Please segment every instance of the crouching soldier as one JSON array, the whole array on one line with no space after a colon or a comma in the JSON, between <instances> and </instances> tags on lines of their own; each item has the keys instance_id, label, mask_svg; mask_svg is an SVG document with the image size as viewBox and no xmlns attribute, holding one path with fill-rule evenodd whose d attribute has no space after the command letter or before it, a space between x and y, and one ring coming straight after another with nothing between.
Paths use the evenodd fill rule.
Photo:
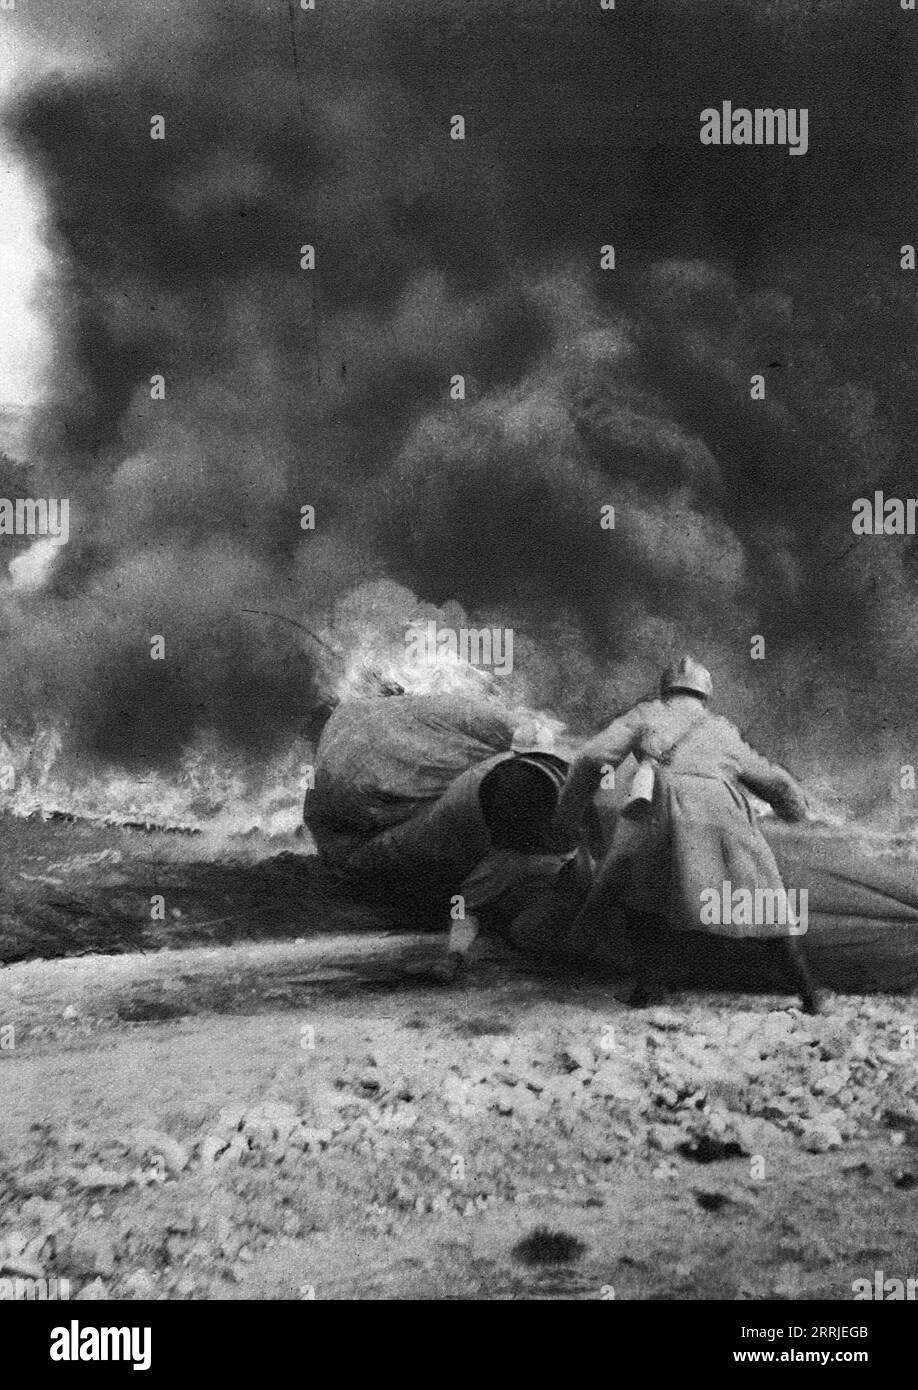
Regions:
<instances>
[{"instance_id":1,"label":"crouching soldier","mask_svg":"<svg viewBox=\"0 0 918 1390\"><path fill-rule=\"evenodd\" d=\"M618 817L611 845L598 869L582 916L595 918L605 910L622 911L635 962L636 985L631 1001L639 1006L660 998L665 987L673 933L702 931L733 937L779 938L789 977L808 1012L818 1012L819 1001L803 949L801 932L805 927L787 907L788 899L773 852L761 833L749 799L750 792L770 804L779 816L790 821L805 819L808 809L803 791L787 771L768 762L745 743L735 726L707 708L713 689L710 673L689 656L664 671L659 699L640 702L582 747L574 760L559 804L558 823L577 823L607 768L617 768L630 753L638 758L648 783ZM712 922L702 906L727 887L748 891L755 902L783 903L785 910L766 914L772 920L748 921L745 916Z\"/></svg>"},{"instance_id":2,"label":"crouching soldier","mask_svg":"<svg viewBox=\"0 0 918 1390\"><path fill-rule=\"evenodd\" d=\"M531 752L503 762L489 771L478 788L481 811L490 836L490 848L464 880L454 901L446 958L432 969L433 978L448 984L460 975L481 929L494 933L532 955L557 955L567 928L586 897L591 882L592 860L578 825L561 831L554 822L567 770L565 761L549 753Z\"/></svg>"}]
</instances>

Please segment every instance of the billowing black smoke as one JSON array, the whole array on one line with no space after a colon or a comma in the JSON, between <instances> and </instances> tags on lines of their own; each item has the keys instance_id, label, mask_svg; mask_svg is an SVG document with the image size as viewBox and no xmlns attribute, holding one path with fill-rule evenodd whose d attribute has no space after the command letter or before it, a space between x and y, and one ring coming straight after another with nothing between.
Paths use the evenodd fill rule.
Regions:
<instances>
[{"instance_id":1,"label":"billowing black smoke","mask_svg":"<svg viewBox=\"0 0 918 1390\"><path fill-rule=\"evenodd\" d=\"M60 275L46 293L58 345L46 402L34 424L32 489L73 499L72 539L47 588L4 597L4 707L64 725L74 747L115 763L167 762L204 728L257 749L282 743L302 728L322 680L293 629L242 612L271 606L322 625L357 584L390 577L435 604L454 597L478 620L512 624L529 668L532 699L586 725L642 689L672 648L693 649L715 667L728 707L774 752L809 773L845 749L882 789L905 761L918 672L913 540L853 537L851 501L878 488L902 497L916 492L915 277L900 268L900 245L915 240L914 17L870 0L657 0L602 11L597 0L323 0L310 12L287 0L60 4L23 18L34 40L72 60L32 82L8 120L47 196ZM699 112L729 99L736 105L809 108L809 152L701 146ZM316 271L300 270L300 245L316 245ZM466 141L448 138L452 115L465 115ZM166 661L149 660L152 635L166 637ZM466 377L466 401L449 400L453 374ZM615 245L616 270L600 269L600 246ZM299 528L302 505L316 507L316 531ZM766 377L766 400L749 398L753 373ZM150 140L152 115L165 117L166 140ZM615 531L600 528L601 506L615 506ZM753 636L765 636L765 660L749 659ZM165 400L150 399L153 375L165 377Z\"/></svg>"}]
</instances>

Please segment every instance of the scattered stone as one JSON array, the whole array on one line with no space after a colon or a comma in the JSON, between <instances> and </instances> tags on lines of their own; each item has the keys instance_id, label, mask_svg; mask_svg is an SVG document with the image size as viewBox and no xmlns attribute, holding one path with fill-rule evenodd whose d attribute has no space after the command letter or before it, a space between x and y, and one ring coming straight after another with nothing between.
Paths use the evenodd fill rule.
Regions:
<instances>
[{"instance_id":1,"label":"scattered stone","mask_svg":"<svg viewBox=\"0 0 918 1390\"><path fill-rule=\"evenodd\" d=\"M731 1131L745 1154L763 1154L776 1145L789 1142L778 1127L761 1117L732 1114L731 1119Z\"/></svg>"},{"instance_id":2,"label":"scattered stone","mask_svg":"<svg viewBox=\"0 0 918 1390\"><path fill-rule=\"evenodd\" d=\"M167 1134L156 1130L143 1128L134 1132L132 1148L139 1157L152 1161L161 1158L167 1172L177 1177L185 1170L190 1160L188 1151L184 1145Z\"/></svg>"},{"instance_id":3,"label":"scattered stone","mask_svg":"<svg viewBox=\"0 0 918 1390\"><path fill-rule=\"evenodd\" d=\"M647 1016L647 1022L651 1027L664 1031L681 1031L685 1026L685 1017L672 1009L659 1007L652 1010Z\"/></svg>"},{"instance_id":4,"label":"scattered stone","mask_svg":"<svg viewBox=\"0 0 918 1390\"><path fill-rule=\"evenodd\" d=\"M842 1136L835 1125L824 1120L808 1120L802 1122L802 1136L803 1146L808 1152L820 1153L841 1148L843 1143Z\"/></svg>"},{"instance_id":5,"label":"scattered stone","mask_svg":"<svg viewBox=\"0 0 918 1390\"><path fill-rule=\"evenodd\" d=\"M787 1096L775 1095L766 1100L762 1106L761 1112L764 1117L769 1119L784 1120L796 1114L796 1109Z\"/></svg>"},{"instance_id":6,"label":"scattered stone","mask_svg":"<svg viewBox=\"0 0 918 1390\"><path fill-rule=\"evenodd\" d=\"M100 1275L110 1277L115 1271L115 1255L113 1242L101 1231L92 1226L83 1225L76 1228L72 1236L64 1256L67 1268L75 1274L86 1276Z\"/></svg>"},{"instance_id":7,"label":"scattered stone","mask_svg":"<svg viewBox=\"0 0 918 1390\"><path fill-rule=\"evenodd\" d=\"M218 1157L228 1149L230 1141L209 1133L200 1144L198 1155L202 1168L206 1170L212 1168Z\"/></svg>"},{"instance_id":8,"label":"scattered stone","mask_svg":"<svg viewBox=\"0 0 918 1390\"><path fill-rule=\"evenodd\" d=\"M241 1161L244 1155L249 1152L249 1146L246 1138L241 1135L236 1135L231 1140L227 1147L220 1155L220 1164L226 1164L237 1163Z\"/></svg>"},{"instance_id":9,"label":"scattered stone","mask_svg":"<svg viewBox=\"0 0 918 1390\"><path fill-rule=\"evenodd\" d=\"M233 1237L233 1228L231 1223L225 1215L219 1214L216 1218L214 1225L214 1234L217 1245L225 1254L225 1248Z\"/></svg>"},{"instance_id":10,"label":"scattered stone","mask_svg":"<svg viewBox=\"0 0 918 1390\"><path fill-rule=\"evenodd\" d=\"M562 1062L568 1072L580 1070L591 1075L596 1071L597 1067L592 1049L586 1046L576 1044L565 1048L562 1054Z\"/></svg>"},{"instance_id":11,"label":"scattered stone","mask_svg":"<svg viewBox=\"0 0 918 1390\"><path fill-rule=\"evenodd\" d=\"M61 1175L58 1171L48 1166L41 1166L30 1171L19 1173L16 1178L16 1188L22 1194L40 1194L47 1190L53 1191L60 1181Z\"/></svg>"},{"instance_id":12,"label":"scattered stone","mask_svg":"<svg viewBox=\"0 0 918 1390\"><path fill-rule=\"evenodd\" d=\"M7 1233L0 1243L0 1258L14 1257L20 1255L25 1249L28 1243L28 1238L22 1231L14 1230Z\"/></svg>"},{"instance_id":13,"label":"scattered stone","mask_svg":"<svg viewBox=\"0 0 918 1390\"><path fill-rule=\"evenodd\" d=\"M101 1278L96 1278L84 1287L74 1295L75 1299L79 1301L100 1301L109 1299L109 1293L106 1285Z\"/></svg>"},{"instance_id":14,"label":"scattered stone","mask_svg":"<svg viewBox=\"0 0 918 1390\"><path fill-rule=\"evenodd\" d=\"M621 1080L615 1081L605 1070L602 1077L597 1073L593 1080L591 1088L596 1094L612 1099L624 1106L644 1106L647 1100L646 1090L639 1085Z\"/></svg>"},{"instance_id":15,"label":"scattered stone","mask_svg":"<svg viewBox=\"0 0 918 1390\"><path fill-rule=\"evenodd\" d=\"M114 1170L106 1169L97 1164L91 1164L83 1169L70 1169L69 1175L78 1188L88 1191L108 1189L115 1190L122 1190L134 1184L136 1180L135 1175L121 1173Z\"/></svg>"},{"instance_id":16,"label":"scattered stone","mask_svg":"<svg viewBox=\"0 0 918 1390\"><path fill-rule=\"evenodd\" d=\"M571 1073L547 1078L541 1094L544 1100L548 1102L557 1102L561 1107L566 1108L572 1103L588 1102L590 1098L589 1090L584 1087L582 1078L585 1074L579 1070Z\"/></svg>"},{"instance_id":17,"label":"scattered stone","mask_svg":"<svg viewBox=\"0 0 918 1390\"><path fill-rule=\"evenodd\" d=\"M145 1268L141 1267L131 1274L125 1281L124 1286L125 1290L133 1299L148 1299L154 1297L156 1293L156 1286L153 1279Z\"/></svg>"},{"instance_id":18,"label":"scattered stone","mask_svg":"<svg viewBox=\"0 0 918 1390\"><path fill-rule=\"evenodd\" d=\"M0 1258L0 1273L23 1278L42 1278L45 1272L39 1261L25 1253L15 1255L11 1254Z\"/></svg>"},{"instance_id":19,"label":"scattered stone","mask_svg":"<svg viewBox=\"0 0 918 1390\"><path fill-rule=\"evenodd\" d=\"M453 1073L448 1073L444 1079L441 1090L441 1094L446 1105L465 1109L471 1102L471 1088L470 1084Z\"/></svg>"},{"instance_id":20,"label":"scattered stone","mask_svg":"<svg viewBox=\"0 0 918 1390\"><path fill-rule=\"evenodd\" d=\"M245 1108L240 1105L233 1105L222 1108L219 1112L217 1119L217 1128L221 1130L239 1130L245 1118Z\"/></svg>"},{"instance_id":21,"label":"scattered stone","mask_svg":"<svg viewBox=\"0 0 918 1390\"><path fill-rule=\"evenodd\" d=\"M31 1239L23 1253L27 1257L40 1263L45 1252L45 1248L54 1237L56 1231L43 1231Z\"/></svg>"},{"instance_id":22,"label":"scattered stone","mask_svg":"<svg viewBox=\"0 0 918 1390\"><path fill-rule=\"evenodd\" d=\"M384 1109L379 1118L379 1127L385 1132L400 1132L414 1127L418 1120L418 1112L413 1106L403 1104L393 1108ZM299 1132L308 1137L307 1143L310 1147L317 1148L330 1142L332 1137L331 1130L312 1129L306 1128Z\"/></svg>"},{"instance_id":23,"label":"scattered stone","mask_svg":"<svg viewBox=\"0 0 918 1390\"><path fill-rule=\"evenodd\" d=\"M686 1145L685 1131L679 1126L675 1124L654 1123L649 1127L648 1138L651 1147L663 1153L668 1154L683 1150Z\"/></svg>"},{"instance_id":24,"label":"scattered stone","mask_svg":"<svg viewBox=\"0 0 918 1390\"><path fill-rule=\"evenodd\" d=\"M662 1181L670 1180L678 1175L678 1170L674 1164L670 1162L662 1162L655 1167L650 1174L653 1180Z\"/></svg>"},{"instance_id":25,"label":"scattered stone","mask_svg":"<svg viewBox=\"0 0 918 1390\"><path fill-rule=\"evenodd\" d=\"M43 1226L49 1226L60 1218L63 1210L61 1203L44 1199L39 1196L31 1196L21 1205L20 1214L28 1220L34 1221Z\"/></svg>"},{"instance_id":26,"label":"scattered stone","mask_svg":"<svg viewBox=\"0 0 918 1390\"><path fill-rule=\"evenodd\" d=\"M816 1078L812 1084L812 1089L815 1093L831 1097L836 1096L842 1091L847 1083L850 1074L848 1068L838 1070L833 1068L826 1071L824 1075Z\"/></svg>"}]
</instances>

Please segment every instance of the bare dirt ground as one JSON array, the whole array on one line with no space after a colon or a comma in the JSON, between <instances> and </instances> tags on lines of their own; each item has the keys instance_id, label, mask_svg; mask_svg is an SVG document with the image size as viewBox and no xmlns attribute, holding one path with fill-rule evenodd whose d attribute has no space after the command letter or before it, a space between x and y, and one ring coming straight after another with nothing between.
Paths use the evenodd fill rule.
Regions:
<instances>
[{"instance_id":1,"label":"bare dirt ground","mask_svg":"<svg viewBox=\"0 0 918 1390\"><path fill-rule=\"evenodd\" d=\"M2 904L7 964L0 972L0 1278L68 1278L76 1298L740 1298L851 1298L854 1279L917 1274L918 1104L914 998L831 996L825 1016L805 1019L780 996L678 995L667 1008L635 1013L618 1001L623 985L571 972L548 975L497 947L485 946L463 986L447 991L412 977L411 966L438 957L437 939L372 926L356 908L332 911L311 891L308 867L262 861L252 846L215 862L203 845L36 826L18 842L11 832ZM26 926L66 919L68 959L28 960ZM155 926L143 921L153 872L177 916Z\"/></svg>"}]
</instances>

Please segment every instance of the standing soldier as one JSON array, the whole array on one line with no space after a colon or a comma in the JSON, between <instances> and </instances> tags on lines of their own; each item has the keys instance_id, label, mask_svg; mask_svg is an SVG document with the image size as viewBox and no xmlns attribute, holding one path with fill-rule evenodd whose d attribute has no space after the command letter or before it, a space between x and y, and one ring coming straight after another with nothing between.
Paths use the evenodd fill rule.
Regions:
<instances>
[{"instance_id":1,"label":"standing soldier","mask_svg":"<svg viewBox=\"0 0 918 1390\"><path fill-rule=\"evenodd\" d=\"M802 947L800 922L787 908L787 897L774 854L758 828L748 792L768 802L784 820L804 820L807 809L803 791L787 771L768 762L746 744L733 724L708 710L713 685L709 671L688 655L662 673L661 699L642 701L585 744L575 758L559 806L558 821L576 823L598 787L604 770L616 767L631 753L641 761L630 801L618 819L610 848L599 867L583 914L590 917L612 905L623 910L636 965L635 1005L647 1004L663 990L672 932L700 931L735 937L772 937L781 939L793 980L807 1012L818 1012L819 1001ZM727 886L752 892L752 901L782 902L784 909L767 921L708 923L700 912L704 897Z\"/></svg>"}]
</instances>

